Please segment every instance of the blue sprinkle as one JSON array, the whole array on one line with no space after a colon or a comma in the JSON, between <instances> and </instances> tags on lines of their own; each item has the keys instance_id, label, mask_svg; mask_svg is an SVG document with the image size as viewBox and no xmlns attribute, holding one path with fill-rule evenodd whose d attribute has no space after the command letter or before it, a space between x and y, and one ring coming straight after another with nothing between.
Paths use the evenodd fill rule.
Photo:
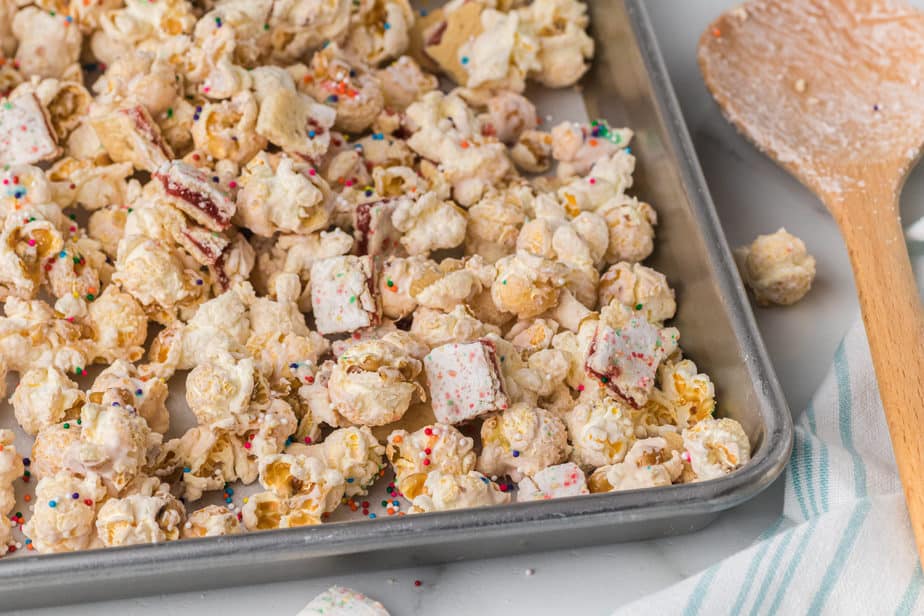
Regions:
<instances>
[{"instance_id":1,"label":"blue sprinkle","mask_svg":"<svg viewBox=\"0 0 924 616\"><path fill-rule=\"evenodd\" d=\"M334 102L335 103L339 101L339 97L336 95L333 94L328 97L328 101L330 102Z\"/></svg>"},{"instance_id":2,"label":"blue sprinkle","mask_svg":"<svg viewBox=\"0 0 924 616\"><path fill-rule=\"evenodd\" d=\"M467 56L463 56L461 59L461 63L466 66L469 62L469 58Z\"/></svg>"},{"instance_id":3,"label":"blue sprinkle","mask_svg":"<svg viewBox=\"0 0 924 616\"><path fill-rule=\"evenodd\" d=\"M55 500L51 500L48 504L50 508L55 508L57 504Z\"/></svg>"},{"instance_id":4,"label":"blue sprinkle","mask_svg":"<svg viewBox=\"0 0 924 616\"><path fill-rule=\"evenodd\" d=\"M30 466L31 464L31 459L26 457L22 459L24 466Z\"/></svg>"},{"instance_id":5,"label":"blue sprinkle","mask_svg":"<svg viewBox=\"0 0 924 616\"><path fill-rule=\"evenodd\" d=\"M26 546L27 545L30 545L32 542L32 540L27 538L25 541Z\"/></svg>"},{"instance_id":6,"label":"blue sprinkle","mask_svg":"<svg viewBox=\"0 0 924 616\"><path fill-rule=\"evenodd\" d=\"M231 502L232 504L232 499L233 498L229 497L225 499L225 502L230 504Z\"/></svg>"},{"instance_id":7,"label":"blue sprinkle","mask_svg":"<svg viewBox=\"0 0 924 616\"><path fill-rule=\"evenodd\" d=\"M385 22L384 24L384 28L387 32L388 29L389 31L391 27L389 22Z\"/></svg>"},{"instance_id":8,"label":"blue sprinkle","mask_svg":"<svg viewBox=\"0 0 924 616\"><path fill-rule=\"evenodd\" d=\"M346 479L347 484L348 483L352 483L354 482L354 478L350 477Z\"/></svg>"},{"instance_id":9,"label":"blue sprinkle","mask_svg":"<svg viewBox=\"0 0 924 616\"><path fill-rule=\"evenodd\" d=\"M188 467L184 467L183 470L184 473L188 473L191 472L191 468L187 466Z\"/></svg>"},{"instance_id":10,"label":"blue sprinkle","mask_svg":"<svg viewBox=\"0 0 924 616\"><path fill-rule=\"evenodd\" d=\"M400 502L397 500L395 500L391 503L395 506L400 506Z\"/></svg>"},{"instance_id":11,"label":"blue sprinkle","mask_svg":"<svg viewBox=\"0 0 924 616\"><path fill-rule=\"evenodd\" d=\"M384 139L384 135L381 133L374 133L372 136L373 140L382 140Z\"/></svg>"},{"instance_id":12,"label":"blue sprinkle","mask_svg":"<svg viewBox=\"0 0 924 616\"><path fill-rule=\"evenodd\" d=\"M234 493L234 492L233 488L229 487L225 489L228 495L233 495Z\"/></svg>"},{"instance_id":13,"label":"blue sprinkle","mask_svg":"<svg viewBox=\"0 0 924 616\"><path fill-rule=\"evenodd\" d=\"M520 453L518 450L513 450L512 453L513 457L519 457Z\"/></svg>"},{"instance_id":14,"label":"blue sprinkle","mask_svg":"<svg viewBox=\"0 0 924 616\"><path fill-rule=\"evenodd\" d=\"M421 17L425 17L428 15L428 11L425 9L421 9L419 12Z\"/></svg>"},{"instance_id":15,"label":"blue sprinkle","mask_svg":"<svg viewBox=\"0 0 924 616\"><path fill-rule=\"evenodd\" d=\"M289 365L290 369L297 369L298 367L298 363L290 363Z\"/></svg>"},{"instance_id":16,"label":"blue sprinkle","mask_svg":"<svg viewBox=\"0 0 924 616\"><path fill-rule=\"evenodd\" d=\"M369 516L370 519L375 519L377 517L375 513L370 513Z\"/></svg>"},{"instance_id":17,"label":"blue sprinkle","mask_svg":"<svg viewBox=\"0 0 924 616\"><path fill-rule=\"evenodd\" d=\"M316 132L315 130L311 130L307 133L310 138L314 138L316 136Z\"/></svg>"},{"instance_id":18,"label":"blue sprinkle","mask_svg":"<svg viewBox=\"0 0 924 616\"><path fill-rule=\"evenodd\" d=\"M630 147L626 147L624 150L627 154L631 154L631 149Z\"/></svg>"}]
</instances>

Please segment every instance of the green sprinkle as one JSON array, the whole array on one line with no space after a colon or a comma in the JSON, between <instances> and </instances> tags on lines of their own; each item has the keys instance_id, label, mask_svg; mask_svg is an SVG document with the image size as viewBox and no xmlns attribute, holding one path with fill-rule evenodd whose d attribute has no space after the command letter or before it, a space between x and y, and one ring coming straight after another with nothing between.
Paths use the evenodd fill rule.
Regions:
<instances>
[{"instance_id":1,"label":"green sprinkle","mask_svg":"<svg viewBox=\"0 0 924 616\"><path fill-rule=\"evenodd\" d=\"M171 107L169 108L168 108L166 112L167 118L172 118L174 113L173 108Z\"/></svg>"},{"instance_id":2,"label":"green sprinkle","mask_svg":"<svg viewBox=\"0 0 924 616\"><path fill-rule=\"evenodd\" d=\"M351 296L349 299L349 303L355 303L356 300L356 296Z\"/></svg>"},{"instance_id":3,"label":"green sprinkle","mask_svg":"<svg viewBox=\"0 0 924 616\"><path fill-rule=\"evenodd\" d=\"M393 287L394 285L393 281L390 279L388 279L387 282L387 286L389 287Z\"/></svg>"},{"instance_id":4,"label":"green sprinkle","mask_svg":"<svg viewBox=\"0 0 924 616\"><path fill-rule=\"evenodd\" d=\"M70 428L70 424L68 423L64 423L63 426L64 429L68 429Z\"/></svg>"},{"instance_id":5,"label":"green sprinkle","mask_svg":"<svg viewBox=\"0 0 924 616\"><path fill-rule=\"evenodd\" d=\"M602 376L601 378L601 382L605 384L609 382L609 378L605 376Z\"/></svg>"},{"instance_id":6,"label":"green sprinkle","mask_svg":"<svg viewBox=\"0 0 924 616\"><path fill-rule=\"evenodd\" d=\"M87 294L86 297L87 300L91 302L94 301L95 297L93 294Z\"/></svg>"},{"instance_id":7,"label":"green sprinkle","mask_svg":"<svg viewBox=\"0 0 924 616\"><path fill-rule=\"evenodd\" d=\"M13 108L13 105L9 102L5 102L3 105L4 109L6 109L8 110Z\"/></svg>"},{"instance_id":8,"label":"green sprinkle","mask_svg":"<svg viewBox=\"0 0 924 616\"><path fill-rule=\"evenodd\" d=\"M639 303L635 305L635 310L639 311L640 310L643 308L643 304L641 303Z\"/></svg>"},{"instance_id":9,"label":"green sprinkle","mask_svg":"<svg viewBox=\"0 0 924 616\"><path fill-rule=\"evenodd\" d=\"M502 280L502 285L506 285L507 284L507 280L505 279L506 280Z\"/></svg>"}]
</instances>

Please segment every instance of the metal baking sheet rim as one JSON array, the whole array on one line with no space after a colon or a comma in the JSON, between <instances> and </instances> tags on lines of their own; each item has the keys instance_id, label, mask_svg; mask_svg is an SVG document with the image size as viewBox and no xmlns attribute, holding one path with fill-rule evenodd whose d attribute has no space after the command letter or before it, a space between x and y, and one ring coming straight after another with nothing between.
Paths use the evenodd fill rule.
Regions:
<instances>
[{"instance_id":1,"label":"metal baking sheet rim","mask_svg":"<svg viewBox=\"0 0 924 616\"><path fill-rule=\"evenodd\" d=\"M748 465L727 477L703 483L470 510L381 519L373 523L359 521L216 538L185 540L177 543L116 548L0 561L0 610L243 583L266 582L366 568L407 565L633 539L692 531L707 525L719 512L745 502L769 486L785 467L792 446L793 428L789 410L761 341L712 204L642 0L621 0L643 59L659 117L707 248L707 255L756 392L763 428L761 445Z\"/></svg>"}]
</instances>

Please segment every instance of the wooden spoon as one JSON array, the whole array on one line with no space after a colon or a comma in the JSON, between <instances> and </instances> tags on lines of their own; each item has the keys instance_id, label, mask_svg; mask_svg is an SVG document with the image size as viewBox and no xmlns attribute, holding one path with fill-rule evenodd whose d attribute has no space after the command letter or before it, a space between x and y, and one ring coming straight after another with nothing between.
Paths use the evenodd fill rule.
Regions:
<instances>
[{"instance_id":1,"label":"wooden spoon","mask_svg":"<svg viewBox=\"0 0 924 616\"><path fill-rule=\"evenodd\" d=\"M920 556L924 563L924 315L909 260L898 212L898 197L907 174L919 156L924 136L924 15L900 0L755 0L722 16L709 27L700 40L699 61L706 83L728 119L752 141L822 199L839 226L848 249L894 451Z\"/></svg>"}]
</instances>

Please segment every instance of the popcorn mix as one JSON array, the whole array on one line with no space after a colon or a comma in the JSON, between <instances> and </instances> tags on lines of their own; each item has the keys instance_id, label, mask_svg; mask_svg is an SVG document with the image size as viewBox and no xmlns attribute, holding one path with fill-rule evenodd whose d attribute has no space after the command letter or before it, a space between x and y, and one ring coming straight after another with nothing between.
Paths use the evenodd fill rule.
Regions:
<instances>
[{"instance_id":1,"label":"popcorn mix","mask_svg":"<svg viewBox=\"0 0 924 616\"><path fill-rule=\"evenodd\" d=\"M749 245L739 249L735 252L743 280L752 291L758 304L763 305L791 305L803 298L810 289L815 276L815 259L808 252L803 241L782 228L772 234L759 236Z\"/></svg>"},{"instance_id":2,"label":"popcorn mix","mask_svg":"<svg viewBox=\"0 0 924 616\"><path fill-rule=\"evenodd\" d=\"M417 514L721 478L749 461L750 443L742 425L721 415L712 378L684 355L672 324L678 300L665 275L643 264L654 248L656 209L633 195L632 131L600 120L545 125L527 86L570 88L586 73L593 53L586 3L580 0L453 0L424 14L405 0L245 0L0 3L0 133L0 389L19 428L0 431L0 551L51 553L323 524L362 510L363 516ZM743 274L760 302L792 303L808 291L815 265L799 240L783 232L759 238L741 255ZM334 588L307 612L382 607Z\"/></svg>"}]
</instances>

